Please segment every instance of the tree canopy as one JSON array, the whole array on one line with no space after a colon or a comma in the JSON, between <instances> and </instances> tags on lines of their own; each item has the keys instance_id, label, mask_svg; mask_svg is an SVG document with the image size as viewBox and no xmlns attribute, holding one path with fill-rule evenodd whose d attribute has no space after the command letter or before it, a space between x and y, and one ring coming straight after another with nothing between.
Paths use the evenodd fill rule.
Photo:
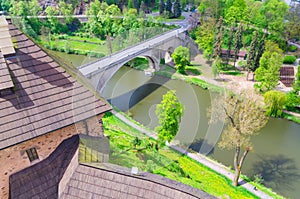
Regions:
<instances>
[{"instance_id":1,"label":"tree canopy","mask_svg":"<svg viewBox=\"0 0 300 199\"><path fill-rule=\"evenodd\" d=\"M182 114L183 116L184 107L179 101L176 95L176 91L174 90L169 90L163 97L161 103L156 106L156 111L155 111L159 121L159 125L155 129L158 133L158 137L160 141L166 141L170 142L175 136L177 133L179 128L179 124L181 120Z\"/></svg>"},{"instance_id":2,"label":"tree canopy","mask_svg":"<svg viewBox=\"0 0 300 199\"><path fill-rule=\"evenodd\" d=\"M171 56L174 61L176 68L178 72L183 73L185 69L185 68L190 62L190 53L188 48L186 47L180 46L176 48Z\"/></svg>"},{"instance_id":3,"label":"tree canopy","mask_svg":"<svg viewBox=\"0 0 300 199\"><path fill-rule=\"evenodd\" d=\"M233 181L233 185L236 186L238 185L238 181L243 164L245 159L247 155L252 149L251 141L251 137L256 134L257 134L260 129L266 125L268 118L265 114L262 107L258 105L257 99L253 93L248 91L243 91L239 95L227 94L223 97L216 98L211 109L212 116L213 120L220 120L225 119L226 127L222 134L221 140L219 143L219 147L223 149L232 150L232 148L235 152L234 157L234 162L235 176ZM242 155L240 154L244 151Z\"/></svg>"}]
</instances>

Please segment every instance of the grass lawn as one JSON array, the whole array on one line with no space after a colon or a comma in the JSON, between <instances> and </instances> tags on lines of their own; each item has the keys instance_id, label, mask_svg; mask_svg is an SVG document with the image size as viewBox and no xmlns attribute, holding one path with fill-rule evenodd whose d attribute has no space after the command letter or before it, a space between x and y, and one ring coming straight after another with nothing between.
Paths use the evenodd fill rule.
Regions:
<instances>
[{"instance_id":1,"label":"grass lawn","mask_svg":"<svg viewBox=\"0 0 300 199\"><path fill-rule=\"evenodd\" d=\"M296 116L286 113L283 113L283 117L287 119L295 122L299 124L300 124L300 118Z\"/></svg>"},{"instance_id":2,"label":"grass lawn","mask_svg":"<svg viewBox=\"0 0 300 199\"><path fill-rule=\"evenodd\" d=\"M227 70L225 71L220 71L220 73L229 75L238 76L242 76L245 75L241 72L237 70L228 70L230 71Z\"/></svg>"},{"instance_id":3,"label":"grass lawn","mask_svg":"<svg viewBox=\"0 0 300 199\"><path fill-rule=\"evenodd\" d=\"M230 180L193 160L174 151L166 147L157 151L146 145L155 144L155 141L143 135L114 116L110 114L106 114L103 120L105 135L109 136L110 140L111 149L110 162L116 164L127 167L137 166L141 170L155 173L200 189L205 191L212 195L222 198L257 198L242 187L233 187ZM140 138L141 142L135 149L132 144L136 137Z\"/></svg>"}]
</instances>

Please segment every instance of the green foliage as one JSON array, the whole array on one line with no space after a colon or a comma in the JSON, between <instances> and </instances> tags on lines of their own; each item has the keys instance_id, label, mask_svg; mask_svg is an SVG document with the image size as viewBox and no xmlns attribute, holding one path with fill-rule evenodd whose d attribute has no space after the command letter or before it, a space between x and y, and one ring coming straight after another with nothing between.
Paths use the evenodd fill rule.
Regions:
<instances>
[{"instance_id":1,"label":"green foliage","mask_svg":"<svg viewBox=\"0 0 300 199\"><path fill-rule=\"evenodd\" d=\"M254 61L255 61L253 71L254 71L259 67L259 63L260 59L262 56L264 52L265 48L265 40L266 34L264 34L258 46L257 52L255 56Z\"/></svg>"},{"instance_id":2,"label":"green foliage","mask_svg":"<svg viewBox=\"0 0 300 199\"><path fill-rule=\"evenodd\" d=\"M219 74L219 72L221 68L222 63L220 62L222 61L220 57L218 55L214 61L212 65L212 69L211 70L212 74L214 77L215 79Z\"/></svg>"},{"instance_id":3,"label":"green foliage","mask_svg":"<svg viewBox=\"0 0 300 199\"><path fill-rule=\"evenodd\" d=\"M173 7L174 13L174 17L177 18L181 16L181 8L180 1L179 0L175 0Z\"/></svg>"},{"instance_id":4,"label":"green foliage","mask_svg":"<svg viewBox=\"0 0 300 199\"><path fill-rule=\"evenodd\" d=\"M287 100L285 105L287 110L292 111L296 111L296 107L300 107L300 97L297 92L288 92L286 95Z\"/></svg>"},{"instance_id":5,"label":"green foliage","mask_svg":"<svg viewBox=\"0 0 300 199\"><path fill-rule=\"evenodd\" d=\"M171 16L172 14L172 4L171 0L167 0L166 3L165 9L167 13L168 12Z\"/></svg>"},{"instance_id":6,"label":"green foliage","mask_svg":"<svg viewBox=\"0 0 300 199\"><path fill-rule=\"evenodd\" d=\"M204 56L210 58L212 55L213 48L214 34L214 30L215 20L211 18L210 19L203 21L202 25L195 31L196 38L196 42L201 50L203 50L203 52Z\"/></svg>"},{"instance_id":7,"label":"green foliage","mask_svg":"<svg viewBox=\"0 0 300 199\"><path fill-rule=\"evenodd\" d=\"M162 100L161 103L156 106L156 111L155 111L159 121L159 125L155 129L158 133L159 140L163 142L166 141L171 141L177 133L181 119L184 109L183 105L180 103L176 95L175 90L170 90L164 95Z\"/></svg>"},{"instance_id":8,"label":"green foliage","mask_svg":"<svg viewBox=\"0 0 300 199\"><path fill-rule=\"evenodd\" d=\"M246 67L247 71L254 71L254 67L255 63L256 52L258 41L258 34L256 31L253 37L251 43L249 52L247 54L247 60Z\"/></svg>"},{"instance_id":9,"label":"green foliage","mask_svg":"<svg viewBox=\"0 0 300 199\"><path fill-rule=\"evenodd\" d=\"M247 16L245 13L247 9L247 5L245 1L246 0L235 0L232 6L231 6L226 10L225 21L230 24L236 23L241 21L245 21Z\"/></svg>"},{"instance_id":10,"label":"green foliage","mask_svg":"<svg viewBox=\"0 0 300 199\"><path fill-rule=\"evenodd\" d=\"M264 101L266 105L266 114L269 116L277 117L281 117L282 115L282 111L286 103L287 99L284 93L283 93L279 91L269 91L264 94Z\"/></svg>"},{"instance_id":11,"label":"green foliage","mask_svg":"<svg viewBox=\"0 0 300 199\"><path fill-rule=\"evenodd\" d=\"M163 14L165 9L165 5L164 0L160 0L159 5L159 14L162 15Z\"/></svg>"},{"instance_id":12,"label":"green foliage","mask_svg":"<svg viewBox=\"0 0 300 199\"><path fill-rule=\"evenodd\" d=\"M267 42L266 45L266 49L262 56L260 60L260 65L256 71L255 72L255 80L259 82L255 84L255 87L259 89L261 92L265 92L271 90L276 87L278 83L280 74L279 71L281 67L282 63L282 51L278 46L278 45L272 42Z\"/></svg>"},{"instance_id":13,"label":"green foliage","mask_svg":"<svg viewBox=\"0 0 300 199\"><path fill-rule=\"evenodd\" d=\"M297 51L297 47L293 45L289 45L291 46L288 46L288 51L293 52Z\"/></svg>"},{"instance_id":14,"label":"green foliage","mask_svg":"<svg viewBox=\"0 0 300 199\"><path fill-rule=\"evenodd\" d=\"M141 159L139 154L133 151L127 151L123 153L116 153L114 152L122 151L130 145L130 141L137 135L145 141L149 139L136 130L120 120L115 116L111 114L105 114L103 121L105 135L110 136L110 149L113 155L111 156L109 161L114 164L116 164L130 168L137 165L140 170L147 171L172 179L199 189L215 196L227 195L232 198L246 199L247 198L256 198L255 196L245 190L242 186L234 187L230 185L230 180L209 168L191 159L168 148L160 150L159 153L153 153L153 149L148 149L144 151L143 155L146 159ZM169 170L179 170L178 174ZM269 193L275 195L270 190ZM173 166L168 166L173 163ZM218 189L214 188L218 186Z\"/></svg>"},{"instance_id":15,"label":"green foliage","mask_svg":"<svg viewBox=\"0 0 300 199\"><path fill-rule=\"evenodd\" d=\"M240 23L238 27L238 29L235 35L235 39L234 52L234 64L235 64L237 57L238 54L243 45L242 43L243 35L243 25Z\"/></svg>"},{"instance_id":16,"label":"green foliage","mask_svg":"<svg viewBox=\"0 0 300 199\"><path fill-rule=\"evenodd\" d=\"M224 19L220 18L217 24L216 30L217 29L215 41L213 48L213 56L216 57L221 56L222 44L222 30L223 20Z\"/></svg>"},{"instance_id":17,"label":"green foliage","mask_svg":"<svg viewBox=\"0 0 300 199\"><path fill-rule=\"evenodd\" d=\"M296 61L296 57L292 55L286 55L283 60L283 63L286 64L292 64Z\"/></svg>"},{"instance_id":18,"label":"green foliage","mask_svg":"<svg viewBox=\"0 0 300 199\"><path fill-rule=\"evenodd\" d=\"M176 48L171 56L174 61L176 68L176 70L180 73L184 73L185 69L185 68L190 62L190 53L188 48L181 46L180 46Z\"/></svg>"},{"instance_id":19,"label":"green foliage","mask_svg":"<svg viewBox=\"0 0 300 199\"><path fill-rule=\"evenodd\" d=\"M299 71L300 66L298 66L298 70L296 75L295 78L293 85L293 92L297 93L298 92L300 91L300 69Z\"/></svg>"}]
</instances>

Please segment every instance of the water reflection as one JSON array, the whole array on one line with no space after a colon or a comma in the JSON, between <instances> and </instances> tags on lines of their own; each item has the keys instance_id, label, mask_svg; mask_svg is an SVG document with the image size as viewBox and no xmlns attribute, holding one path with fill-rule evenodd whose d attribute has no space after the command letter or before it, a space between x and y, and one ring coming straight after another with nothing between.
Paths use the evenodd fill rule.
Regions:
<instances>
[{"instance_id":1,"label":"water reflection","mask_svg":"<svg viewBox=\"0 0 300 199\"><path fill-rule=\"evenodd\" d=\"M264 184L268 187L272 187L276 189L277 190L283 191L288 190L294 190L295 186L294 184L298 181L300 177L299 170L296 166L295 160L286 156L281 154L279 155L269 155L265 154L263 155L257 155L257 156L259 160L254 163L253 166L252 170L253 174L255 174L260 175L263 179L263 184Z\"/></svg>"}]
</instances>

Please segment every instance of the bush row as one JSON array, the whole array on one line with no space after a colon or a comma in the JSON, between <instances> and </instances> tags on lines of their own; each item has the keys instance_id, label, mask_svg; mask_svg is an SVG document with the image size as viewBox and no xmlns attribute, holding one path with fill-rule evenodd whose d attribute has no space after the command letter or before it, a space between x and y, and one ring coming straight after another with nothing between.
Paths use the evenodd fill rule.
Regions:
<instances>
[{"instance_id":1,"label":"bush row","mask_svg":"<svg viewBox=\"0 0 300 199\"><path fill-rule=\"evenodd\" d=\"M60 47L59 47L52 45L51 46L47 44L43 45L48 49L55 51L64 52L68 54L74 54L83 55L87 55L92 57L101 58L105 56L106 55L100 52L90 51L79 50L75 49Z\"/></svg>"}]
</instances>

